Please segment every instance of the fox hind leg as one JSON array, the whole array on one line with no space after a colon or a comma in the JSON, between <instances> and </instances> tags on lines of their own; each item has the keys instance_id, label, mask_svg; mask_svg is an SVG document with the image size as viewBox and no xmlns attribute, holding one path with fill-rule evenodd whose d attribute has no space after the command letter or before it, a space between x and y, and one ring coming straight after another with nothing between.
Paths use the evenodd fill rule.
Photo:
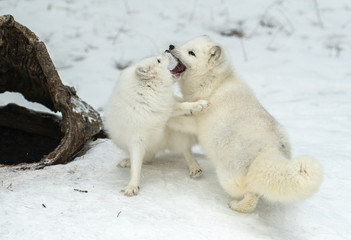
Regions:
<instances>
[{"instance_id":1,"label":"fox hind leg","mask_svg":"<svg viewBox=\"0 0 351 240\"><path fill-rule=\"evenodd\" d=\"M241 213L249 213L253 212L256 207L257 204L259 199L259 195L258 197L257 194L251 192L247 192L242 200L238 201L239 200L234 200L229 203L229 206L231 209Z\"/></svg>"},{"instance_id":2,"label":"fox hind leg","mask_svg":"<svg viewBox=\"0 0 351 240\"><path fill-rule=\"evenodd\" d=\"M141 170L142 166L143 158L145 154L145 149L140 146L135 146L131 149L130 154L131 173L131 177L128 186L121 191L127 196L133 196L137 195L139 190Z\"/></svg>"},{"instance_id":3,"label":"fox hind leg","mask_svg":"<svg viewBox=\"0 0 351 240\"><path fill-rule=\"evenodd\" d=\"M190 178L196 178L201 176L202 175L202 171L197 161L193 156L190 149L189 149L185 151L184 150L183 155L187 163L189 170L189 174Z\"/></svg>"}]
</instances>

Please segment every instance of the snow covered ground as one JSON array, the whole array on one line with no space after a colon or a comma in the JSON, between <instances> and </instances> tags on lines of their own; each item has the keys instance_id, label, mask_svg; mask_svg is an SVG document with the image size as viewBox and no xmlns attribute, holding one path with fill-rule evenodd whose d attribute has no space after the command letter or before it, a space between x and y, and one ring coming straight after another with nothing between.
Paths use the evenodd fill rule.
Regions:
<instances>
[{"instance_id":1,"label":"snow covered ground","mask_svg":"<svg viewBox=\"0 0 351 240\"><path fill-rule=\"evenodd\" d=\"M68 164L49 167L36 171L15 171L11 168L0 168L0 239L22 240L27 239L248 239L351 239L351 218L350 214L351 188L351 2L347 0L330 1L256 0L245 1L213 0L209 1L187 0L168 1L64 0L56 1L34 0L0 0L0 15L12 14L17 21L27 26L45 42L64 84L76 87L80 97L101 112L118 77L121 68L148 56L159 54L170 44L179 44L199 35L207 34L229 50L238 74L251 86L262 103L286 128L289 133L293 147L293 155L309 154L320 160L325 170L325 179L319 192L306 201L289 205L274 204L261 201L253 214L241 214L230 210L226 204L232 199L219 187L212 164L202 155L199 147L195 148L196 156L204 172L200 179L189 179L185 162L180 156L170 153L160 154L152 164L143 166L141 190L138 196L129 198L119 192L129 182L129 170L115 167L125 154L106 139L94 142L87 154ZM43 111L41 106L25 102L18 94L0 94L0 106L14 101ZM223 36L243 30L245 37Z\"/></svg>"}]
</instances>

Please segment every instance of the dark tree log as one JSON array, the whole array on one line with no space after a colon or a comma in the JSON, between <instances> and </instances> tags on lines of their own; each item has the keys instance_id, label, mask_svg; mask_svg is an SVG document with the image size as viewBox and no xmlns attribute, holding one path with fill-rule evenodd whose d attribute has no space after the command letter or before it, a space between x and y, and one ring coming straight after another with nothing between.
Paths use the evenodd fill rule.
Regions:
<instances>
[{"instance_id":1,"label":"dark tree log","mask_svg":"<svg viewBox=\"0 0 351 240\"><path fill-rule=\"evenodd\" d=\"M4 107L0 107L0 159L2 164L7 165L12 165L19 164L24 162L29 163L37 162L54 150L56 146L58 146L63 136L61 132L59 123L61 122L61 117L53 114L36 112L23 107L18 106L14 104L9 104Z\"/></svg>"},{"instance_id":2,"label":"dark tree log","mask_svg":"<svg viewBox=\"0 0 351 240\"><path fill-rule=\"evenodd\" d=\"M30 133L36 134L40 135L54 138L60 140L63 138L60 128L61 117L53 114L38 112L19 106L15 104L9 104L6 106L0 107L0 126L8 128L16 129Z\"/></svg>"},{"instance_id":3,"label":"dark tree log","mask_svg":"<svg viewBox=\"0 0 351 240\"><path fill-rule=\"evenodd\" d=\"M27 167L40 168L50 165L66 163L72 160L86 144L91 139L102 130L102 122L98 113L89 105L78 97L74 88L63 85L52 61L43 42L39 41L38 37L26 27L16 22L11 15L0 16L0 94L7 91L21 93L27 100L41 104L56 112L58 111L62 113L62 119L58 119L62 135L61 140L57 147L46 156L42 157L39 163L31 165ZM2 115L0 115L0 126L9 127L43 135L51 135L50 131L55 132L51 123L46 125L40 120L33 118L33 111L14 110L12 105L12 114L17 111L17 113L11 117L6 116L11 112L11 107L2 109ZM32 119L31 123L24 123L17 122L16 114L21 114ZM40 114L34 115L45 118L45 116ZM22 120L27 117L21 117ZM42 126L37 128L34 126Z\"/></svg>"}]
</instances>

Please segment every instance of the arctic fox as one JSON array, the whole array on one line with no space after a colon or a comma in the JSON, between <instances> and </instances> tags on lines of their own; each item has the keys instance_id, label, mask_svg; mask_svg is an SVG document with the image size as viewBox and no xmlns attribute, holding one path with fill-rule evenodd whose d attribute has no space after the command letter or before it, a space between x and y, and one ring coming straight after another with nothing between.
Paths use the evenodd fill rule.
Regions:
<instances>
[{"instance_id":1,"label":"arctic fox","mask_svg":"<svg viewBox=\"0 0 351 240\"><path fill-rule=\"evenodd\" d=\"M137 194L139 190L141 166L143 161L147 162L151 161L156 153L167 148L174 151L182 152L188 164L191 178L200 176L202 172L197 162L193 157L191 153L191 148L195 143L195 137L190 135L174 131L167 127L167 122L170 117L182 115L191 115L201 111L208 106L208 101L202 100L193 103L185 102L178 102L174 95L172 86L178 76L172 74L168 69L172 57L169 53L165 53L160 56L145 59L135 66L130 67L123 71L108 103L105 110L105 126L108 133L114 143L129 154L130 158L124 159L119 163L118 167L131 167L131 178L127 187L122 191L128 196L132 196Z\"/></svg>"},{"instance_id":2,"label":"arctic fox","mask_svg":"<svg viewBox=\"0 0 351 240\"><path fill-rule=\"evenodd\" d=\"M196 134L200 145L206 155L215 165L219 181L226 192L235 198L243 198L239 201L234 200L228 204L234 210L245 213L254 211L260 196L272 201L289 202L300 200L312 195L317 190L321 183L323 173L322 168L318 161L309 156L305 156L291 159L289 140L283 128L260 104L249 87L244 82L238 78L233 69L229 58L223 48L206 36L202 36L194 39L180 46L169 45L169 50L174 57L178 59L178 65L173 69L172 73L180 75L180 86L185 101L196 101L200 99L208 100L212 105L208 110L198 114L191 119L181 117L171 122L173 127L185 132Z\"/></svg>"}]
</instances>

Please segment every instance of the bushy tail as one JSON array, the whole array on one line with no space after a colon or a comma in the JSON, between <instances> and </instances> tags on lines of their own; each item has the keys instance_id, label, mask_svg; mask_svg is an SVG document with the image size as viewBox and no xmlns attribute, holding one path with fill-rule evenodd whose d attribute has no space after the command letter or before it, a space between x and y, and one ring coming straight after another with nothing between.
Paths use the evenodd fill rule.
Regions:
<instances>
[{"instance_id":1,"label":"bushy tail","mask_svg":"<svg viewBox=\"0 0 351 240\"><path fill-rule=\"evenodd\" d=\"M308 156L302 156L290 160L286 158L277 150L272 150L260 154L251 165L248 172L247 178L250 189L259 194L263 195L263 197L271 201L290 202L301 200L310 196L318 190L323 178L323 170L318 161Z\"/></svg>"}]
</instances>

